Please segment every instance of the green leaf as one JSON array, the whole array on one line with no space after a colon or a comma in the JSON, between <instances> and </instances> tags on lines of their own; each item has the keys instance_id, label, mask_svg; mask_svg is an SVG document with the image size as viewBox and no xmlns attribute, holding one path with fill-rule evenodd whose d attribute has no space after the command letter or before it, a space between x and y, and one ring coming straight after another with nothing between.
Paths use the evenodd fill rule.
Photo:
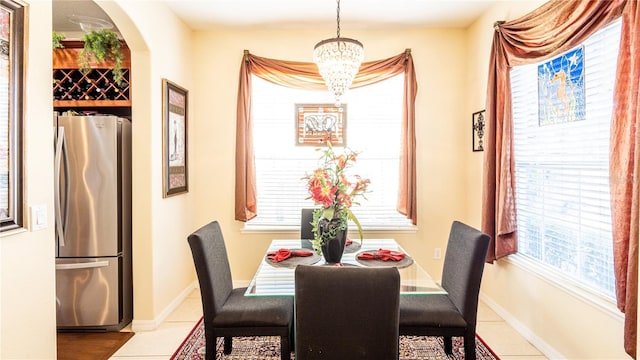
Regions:
<instances>
[{"instance_id":1,"label":"green leaf","mask_svg":"<svg viewBox=\"0 0 640 360\"><path fill-rule=\"evenodd\" d=\"M122 45L116 33L109 30L101 30L95 31L93 30L83 35L84 47L80 52L79 61L80 71L85 74L90 71L90 64L93 62L102 62L107 60L115 62L112 71L113 79L116 84L120 86L124 78L122 67L124 56L122 49Z\"/></svg>"},{"instance_id":2,"label":"green leaf","mask_svg":"<svg viewBox=\"0 0 640 360\"><path fill-rule=\"evenodd\" d=\"M346 211L348 214L349 219L353 221L356 225L357 226L361 242L363 241L363 230L356 216L352 213L350 209L346 209Z\"/></svg>"},{"instance_id":3,"label":"green leaf","mask_svg":"<svg viewBox=\"0 0 640 360\"><path fill-rule=\"evenodd\" d=\"M62 39L63 41L66 37L64 34L58 33L54 31L53 33L52 31L52 47L53 49L60 48L64 48L64 44L62 44Z\"/></svg>"}]
</instances>

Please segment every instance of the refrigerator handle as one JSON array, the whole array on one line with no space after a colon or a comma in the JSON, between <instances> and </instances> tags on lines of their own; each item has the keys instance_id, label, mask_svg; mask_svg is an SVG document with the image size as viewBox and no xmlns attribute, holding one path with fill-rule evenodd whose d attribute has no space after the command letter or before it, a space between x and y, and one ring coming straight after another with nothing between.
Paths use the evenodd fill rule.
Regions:
<instances>
[{"instance_id":1,"label":"refrigerator handle","mask_svg":"<svg viewBox=\"0 0 640 360\"><path fill-rule=\"evenodd\" d=\"M64 156L65 162L65 179L67 179L68 171L68 165L66 161L67 156L65 142L64 131L64 127L58 127L58 132L56 142L54 161L54 169L55 173L54 178L55 200L55 215L58 245L61 246L65 246L65 240L66 222L68 214L68 202L65 198L64 213L62 211L62 201L60 191L61 169L62 162ZM67 180L66 182L65 187L65 196L68 196L69 185Z\"/></svg>"},{"instance_id":2,"label":"refrigerator handle","mask_svg":"<svg viewBox=\"0 0 640 360\"><path fill-rule=\"evenodd\" d=\"M75 263L63 264L56 264L56 270L69 270L80 269L93 268L108 267L110 262L106 261L98 261L96 262Z\"/></svg>"}]
</instances>

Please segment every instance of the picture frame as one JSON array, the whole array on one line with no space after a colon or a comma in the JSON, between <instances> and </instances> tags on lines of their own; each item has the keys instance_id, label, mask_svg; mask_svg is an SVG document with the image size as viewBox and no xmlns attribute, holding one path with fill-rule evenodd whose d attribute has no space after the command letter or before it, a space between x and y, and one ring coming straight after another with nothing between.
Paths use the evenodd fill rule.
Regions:
<instances>
[{"instance_id":1,"label":"picture frame","mask_svg":"<svg viewBox=\"0 0 640 360\"><path fill-rule=\"evenodd\" d=\"M23 182L24 166L23 157L24 87L24 50L26 46L25 34L26 10L23 3L10 0L0 0L0 88L0 93L6 94L7 98L0 103L0 232L11 230L24 227Z\"/></svg>"},{"instance_id":2,"label":"picture frame","mask_svg":"<svg viewBox=\"0 0 640 360\"><path fill-rule=\"evenodd\" d=\"M472 150L475 152L483 151L484 149L485 120L485 110L481 110L473 113L472 116Z\"/></svg>"},{"instance_id":3,"label":"picture frame","mask_svg":"<svg viewBox=\"0 0 640 360\"><path fill-rule=\"evenodd\" d=\"M538 126L545 126L585 120L586 116L586 102L585 69L584 63L585 57L584 46L579 46L538 65Z\"/></svg>"},{"instance_id":4,"label":"picture frame","mask_svg":"<svg viewBox=\"0 0 640 360\"><path fill-rule=\"evenodd\" d=\"M162 79L163 107L163 197L167 197L188 192L188 90L166 79Z\"/></svg>"},{"instance_id":5,"label":"picture frame","mask_svg":"<svg viewBox=\"0 0 640 360\"><path fill-rule=\"evenodd\" d=\"M295 133L297 146L316 146L325 145L329 140L333 146L346 146L346 140L347 105L344 102L339 105L324 103L318 104L295 104Z\"/></svg>"}]
</instances>

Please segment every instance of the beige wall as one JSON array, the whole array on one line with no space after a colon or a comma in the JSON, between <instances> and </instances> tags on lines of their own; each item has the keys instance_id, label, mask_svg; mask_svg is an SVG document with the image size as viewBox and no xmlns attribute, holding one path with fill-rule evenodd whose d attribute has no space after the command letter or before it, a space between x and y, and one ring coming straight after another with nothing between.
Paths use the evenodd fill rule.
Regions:
<instances>
[{"instance_id":1,"label":"beige wall","mask_svg":"<svg viewBox=\"0 0 640 360\"><path fill-rule=\"evenodd\" d=\"M622 324L621 315L611 303L600 306L591 301L576 295L571 290L557 285L510 260L500 260L494 264L486 266L483 279L482 292L483 299L493 307L508 321L551 358L582 359L627 359L622 342ZM493 34L493 22L497 20L513 20L545 2L539 1L513 2L500 2L490 11L486 13L470 27L467 38L469 54L468 71L468 113L484 109L488 64ZM468 218L474 225L479 226L480 222L481 201L482 153L469 153L467 160L466 188L469 195L467 210Z\"/></svg>"},{"instance_id":2,"label":"beige wall","mask_svg":"<svg viewBox=\"0 0 640 360\"><path fill-rule=\"evenodd\" d=\"M194 278L193 267L185 240L194 225L194 192L166 199L162 198L162 105L161 78L167 78L187 88L191 88L191 31L163 6L155 2L98 1L121 30L132 50L132 62L135 69L132 73L133 119L134 207L134 319L142 329L155 327L193 283ZM0 241L0 359L54 359L56 351L55 336L55 274L53 228L52 110L51 83L51 1L32 1L29 11L26 102L25 123L25 205L45 204L48 210L49 228L36 232L21 231L3 235ZM191 168L190 176L197 177L197 169ZM189 152L193 153L194 143L190 143ZM193 116L190 120L195 123L197 116Z\"/></svg>"},{"instance_id":3,"label":"beige wall","mask_svg":"<svg viewBox=\"0 0 640 360\"><path fill-rule=\"evenodd\" d=\"M32 232L25 230L9 234L3 234L0 241L0 359L55 359L55 285L53 227L53 164L52 147L53 141L51 81L51 3L43 1L29 1L29 24L27 28L26 82L24 131L27 135L24 142L25 176L24 206L45 204L50 225L44 230Z\"/></svg>"},{"instance_id":4,"label":"beige wall","mask_svg":"<svg viewBox=\"0 0 640 360\"><path fill-rule=\"evenodd\" d=\"M154 329L176 304L194 282L194 275L191 257L185 238L194 229L194 220L197 209L195 205L197 190L191 185L189 193L163 198L162 173L162 79L166 78L190 91L190 101L194 94L192 63L192 32L160 2L119 1L96 1L109 15L120 30L132 52L132 91L133 181L133 239L134 303L134 330ZM199 117L197 113L189 113L188 134L188 153L192 162L198 150L192 136L198 127ZM198 168L189 162L190 181L200 176Z\"/></svg>"},{"instance_id":5,"label":"beige wall","mask_svg":"<svg viewBox=\"0 0 640 360\"><path fill-rule=\"evenodd\" d=\"M470 152L470 113L484 108L488 57L492 36L492 24L494 20L513 19L540 5L543 1L502 2L480 19L467 31L460 30L416 29L398 31L354 30L344 31L345 36L356 38L365 44L366 60L386 58L411 47L415 63L419 86L416 110L417 118L419 219L417 232L400 234L368 233L370 237L396 237L436 278L441 273L442 262L431 257L436 246L444 249L451 219L459 219L479 227L480 215L482 153ZM214 219L220 220L225 235L235 280L247 280L251 278L267 244L273 238L297 237L297 232L242 232L243 224L233 220L235 123L238 74L244 48L259 56L280 59L310 61L312 47L316 41L327 37L326 30L308 30L238 29L234 28L195 33L194 69L197 75L194 94L194 113L204 116L194 136L197 147L194 165L202 173L192 181L198 194L196 220L198 226ZM516 327L550 355L571 358L625 358L621 343L621 318L579 299L514 265L502 263L488 266L482 296ZM583 345L581 340L583 335L594 340ZM557 326L558 318L567 326ZM523 285L520 289L511 283Z\"/></svg>"},{"instance_id":6,"label":"beige wall","mask_svg":"<svg viewBox=\"0 0 640 360\"><path fill-rule=\"evenodd\" d=\"M411 49L419 85L416 107L419 216L417 232L398 235L394 233L364 234L373 237L397 237L415 257L433 273L439 274L442 267L441 260L432 260L433 247L444 248L451 221L465 216L464 169L463 163L470 146L468 116L459 103L464 102L466 62L465 35L463 30L414 29L398 31L353 30L344 28L342 34L362 41L365 48L365 61L387 58ZM234 220L234 193L235 131L238 76L244 48L256 55L271 58L310 62L314 43L331 35L331 29L282 31L266 29L255 30L222 29L217 31L198 32L195 39L194 69L198 79L194 88L194 112L200 116L194 138L197 145L196 155L192 158L201 175L193 179L198 196L196 222L201 225L213 219L219 219L225 235L234 278L238 280L250 280L270 240L274 238L298 237L298 232L254 233L242 232L243 224Z\"/></svg>"},{"instance_id":7,"label":"beige wall","mask_svg":"<svg viewBox=\"0 0 640 360\"><path fill-rule=\"evenodd\" d=\"M249 280L271 238L297 237L297 233L246 233L233 218L235 119L238 75L243 49L270 58L310 61L313 44L332 35L330 29L293 31L260 29L248 30L226 29L193 33L157 2L105 1L98 2L121 30L132 51L134 199L134 324L140 329L154 328L196 280L185 236L211 219L219 219L225 234L235 280ZM479 226L482 154L470 152L470 113L484 108L484 92L492 21L514 17L534 7L528 2L518 8L504 1L468 30L413 29L398 31L354 30L343 28L344 35L363 41L368 61L393 56L411 47L419 85L416 111L418 154L418 231L400 234L368 233L372 237L396 237L437 278L443 262L431 258L435 247L444 249L451 220L458 219ZM482 292L488 301L535 340L568 358L623 358L620 321L508 262L487 266ZM45 230L4 235L0 241L0 359L55 358L55 287L53 226ZM47 204L49 219L53 219L51 110L50 1L33 1L30 13L26 127L26 204ZM190 90L189 144L190 192L169 198L162 198L162 125L161 78L166 78Z\"/></svg>"}]
</instances>

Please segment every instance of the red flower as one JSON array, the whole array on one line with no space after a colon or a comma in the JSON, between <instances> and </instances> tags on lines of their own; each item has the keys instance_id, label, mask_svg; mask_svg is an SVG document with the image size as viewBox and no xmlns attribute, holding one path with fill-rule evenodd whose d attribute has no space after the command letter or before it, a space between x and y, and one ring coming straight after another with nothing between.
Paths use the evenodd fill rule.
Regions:
<instances>
[{"instance_id":1,"label":"red flower","mask_svg":"<svg viewBox=\"0 0 640 360\"><path fill-rule=\"evenodd\" d=\"M347 176L346 170L351 167L357 158L357 153L347 149L340 155L336 155L331 144L327 142L328 147L322 151L320 159L321 166L311 174L303 178L307 180L308 191L310 195L307 199L312 199L316 205L322 206L322 211L314 212L313 226L315 239L312 241L314 249L319 253L325 235L319 235L315 230L320 219L323 218L328 220L339 219L339 223L346 229L348 219L352 220L357 226L361 240L363 236L362 227L350 209L354 203L354 199L358 196L364 197L370 180L362 178L358 175Z\"/></svg>"},{"instance_id":2,"label":"red flower","mask_svg":"<svg viewBox=\"0 0 640 360\"><path fill-rule=\"evenodd\" d=\"M346 166L347 162L347 157L346 159L345 155L341 155L341 156L337 158L337 167L338 171L339 171L343 170Z\"/></svg>"},{"instance_id":3,"label":"red flower","mask_svg":"<svg viewBox=\"0 0 640 360\"><path fill-rule=\"evenodd\" d=\"M362 179L359 175L355 175L351 178L344 172L357 160L357 153L347 149L340 155L336 155L332 146L328 142L328 149L324 150L320 158L321 166L314 171L313 175L309 175L305 178L308 183L309 198L313 200L316 205L321 205L324 209L333 208L333 218L338 217L343 215L341 211L346 210L353 218L353 214L348 209L353 205L355 196L364 196L370 181L369 179Z\"/></svg>"}]
</instances>

